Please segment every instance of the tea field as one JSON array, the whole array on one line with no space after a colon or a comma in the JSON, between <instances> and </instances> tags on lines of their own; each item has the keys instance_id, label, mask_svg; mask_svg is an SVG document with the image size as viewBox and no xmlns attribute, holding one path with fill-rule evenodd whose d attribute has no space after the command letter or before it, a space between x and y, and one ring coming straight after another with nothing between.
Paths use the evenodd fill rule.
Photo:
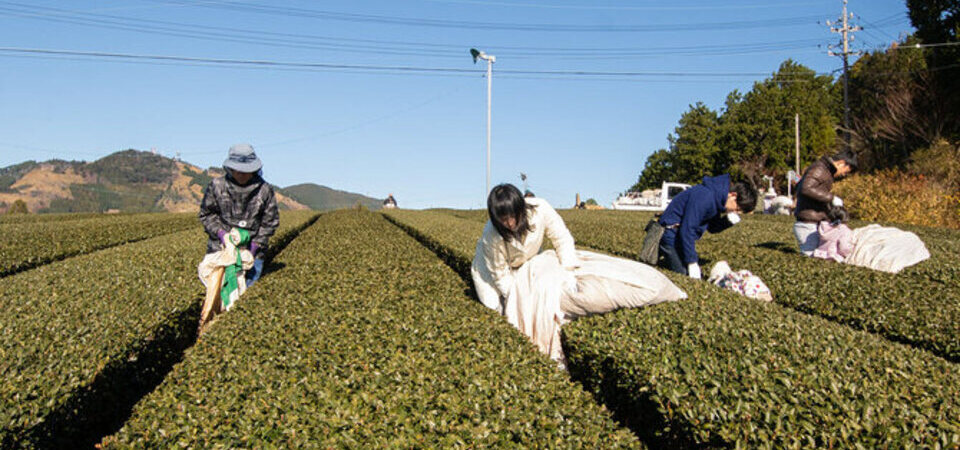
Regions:
<instances>
[{"instance_id":1,"label":"tea field","mask_svg":"<svg viewBox=\"0 0 960 450\"><path fill-rule=\"evenodd\" d=\"M705 263L722 260L760 275L775 293L774 303L757 302L675 274L667 275L691 297L685 300L584 318L563 326L568 372L560 371L523 336L473 297L469 270L486 211L442 210L282 212L264 277L198 339L196 326L203 289L195 273L206 239L195 216L173 214L61 215L0 221L5 237L0 252L0 448L66 447L153 448L190 447L560 447L591 448L760 447L959 448L960 437L960 231L912 227L932 252L931 259L895 275L801 257L794 250L790 219L750 216L728 232L705 237L698 246ZM560 211L580 247L633 259L637 255L649 215L631 211Z\"/></svg>"}]
</instances>

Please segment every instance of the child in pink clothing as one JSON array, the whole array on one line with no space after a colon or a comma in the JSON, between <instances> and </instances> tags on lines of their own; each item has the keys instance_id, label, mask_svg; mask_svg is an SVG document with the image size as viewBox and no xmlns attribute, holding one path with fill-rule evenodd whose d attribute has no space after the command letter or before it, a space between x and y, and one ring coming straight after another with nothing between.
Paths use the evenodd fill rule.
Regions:
<instances>
[{"instance_id":1,"label":"child in pink clothing","mask_svg":"<svg viewBox=\"0 0 960 450\"><path fill-rule=\"evenodd\" d=\"M842 207L831 207L828 213L829 222L820 222L818 226L818 231L820 235L820 242L818 247L813 253L813 257L833 260L839 262L843 262L854 250L852 230L846 224L849 216L846 210Z\"/></svg>"}]
</instances>

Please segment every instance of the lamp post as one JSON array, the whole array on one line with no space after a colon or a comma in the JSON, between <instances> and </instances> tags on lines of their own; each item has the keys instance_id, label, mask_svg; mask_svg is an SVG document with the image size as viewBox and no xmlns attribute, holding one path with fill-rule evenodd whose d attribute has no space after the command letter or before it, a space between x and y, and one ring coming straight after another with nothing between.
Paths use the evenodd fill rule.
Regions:
<instances>
[{"instance_id":1,"label":"lamp post","mask_svg":"<svg viewBox=\"0 0 960 450\"><path fill-rule=\"evenodd\" d=\"M492 91L492 65L496 60L495 56L486 54L474 48L470 48L470 52L473 58L475 64L479 58L487 61L487 71L486 75L487 81L487 155L486 178L486 190L484 204L486 201L486 195L489 195L490 190L491 142L491 113Z\"/></svg>"}]
</instances>

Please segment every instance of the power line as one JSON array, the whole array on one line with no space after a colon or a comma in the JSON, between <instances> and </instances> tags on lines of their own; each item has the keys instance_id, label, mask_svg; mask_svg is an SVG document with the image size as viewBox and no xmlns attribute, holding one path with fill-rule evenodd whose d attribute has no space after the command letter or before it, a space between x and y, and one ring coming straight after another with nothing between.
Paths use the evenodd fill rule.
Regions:
<instances>
[{"instance_id":1,"label":"power line","mask_svg":"<svg viewBox=\"0 0 960 450\"><path fill-rule=\"evenodd\" d=\"M318 50L347 51L358 53L383 54L391 54L409 56L454 56L452 51L442 53L426 49L420 50L407 50L400 48L388 48L358 45L335 44L271 37L270 34L282 36L285 34L264 32L260 35L240 32L226 33L215 31L197 31L209 29L216 30L226 30L226 28L213 27L195 24L180 24L151 20L132 20L113 16L93 15L87 14L86 16L108 17L108 19L83 17L71 17L67 14L55 14L4 7L0 7L0 13L20 17L31 18L54 22L141 33L215 41Z\"/></svg>"},{"instance_id":2,"label":"power line","mask_svg":"<svg viewBox=\"0 0 960 450\"><path fill-rule=\"evenodd\" d=\"M806 25L816 23L818 16L800 16L761 20L748 20L720 22L644 25L599 25L502 23L492 22L428 19L339 12L301 8L231 3L227 2L207 2L195 6L237 12L246 12L278 16L331 20L358 23L372 23L409 26L445 28L516 31L561 32L587 32L591 33L612 32L632 33L731 30L766 28ZM176 0L153 0L167 3L184 4L184 2Z\"/></svg>"},{"instance_id":3,"label":"power line","mask_svg":"<svg viewBox=\"0 0 960 450\"><path fill-rule=\"evenodd\" d=\"M409 74L420 76L444 76L475 77L483 72L475 69L435 67L359 65L244 59L207 58L169 55L148 55L106 52L4 47L0 47L0 57L29 57L63 59L82 61L100 61L199 67L222 67L232 69L260 69L317 72L375 73L388 75ZM768 81L781 82L795 82L804 80L787 77L829 76L843 68L828 72L794 72L780 73L758 72L686 72L672 71L666 72L558 70L502 69L498 72L505 78L528 79L591 79L598 80L664 78L674 82L678 76L694 81L706 79L770 77ZM955 66L930 67L929 71L946 70ZM900 74L906 71L878 73L882 75ZM931 45L957 45L957 43L930 44Z\"/></svg>"},{"instance_id":4,"label":"power line","mask_svg":"<svg viewBox=\"0 0 960 450\"><path fill-rule=\"evenodd\" d=\"M343 69L374 72L431 73L464 74L474 76L480 73L477 69L467 68L405 66L363 65L243 59L209 58L168 55L150 55L93 51L82 51L32 48L0 47L0 53L76 56L104 59L158 61L167 62L178 62L271 68ZM677 71L659 72L612 71L501 69L498 73L520 75L584 76L597 77L751 77L770 75L764 72L681 72ZM806 73L788 73L783 75L805 75Z\"/></svg>"},{"instance_id":5,"label":"power line","mask_svg":"<svg viewBox=\"0 0 960 450\"><path fill-rule=\"evenodd\" d=\"M891 25L910 21L906 13L895 13L895 14L879 19L876 23L877 26L887 26Z\"/></svg>"},{"instance_id":6,"label":"power line","mask_svg":"<svg viewBox=\"0 0 960 450\"><path fill-rule=\"evenodd\" d=\"M956 42L945 42L941 43L919 44L921 43L906 45L899 45L895 47L891 47L890 49L899 50L921 49L928 48L951 47L960 45L960 41Z\"/></svg>"},{"instance_id":7,"label":"power line","mask_svg":"<svg viewBox=\"0 0 960 450\"><path fill-rule=\"evenodd\" d=\"M235 29L207 25L129 18L118 16L89 13L0 1L0 14L101 28L206 40L357 53L462 58L462 49L470 46L465 44L446 44L337 38L324 36ZM487 46L512 59L602 59L655 56L660 55L726 55L776 52L811 47L821 42L818 38L761 43L689 46L683 47L616 47L612 48L582 47L533 47Z\"/></svg>"},{"instance_id":8,"label":"power line","mask_svg":"<svg viewBox=\"0 0 960 450\"><path fill-rule=\"evenodd\" d=\"M597 5L564 5L533 3L529 4L523 3L496 1L466 0L423 0L438 3L461 4L470 4L484 6L496 6L526 8L549 9L584 10L625 11L688 11L711 10L732 10L755 9L784 8L783 3L776 3L756 5L688 6L619 6ZM805 3L791 3L791 7L818 5L822 2L807 2Z\"/></svg>"}]
</instances>

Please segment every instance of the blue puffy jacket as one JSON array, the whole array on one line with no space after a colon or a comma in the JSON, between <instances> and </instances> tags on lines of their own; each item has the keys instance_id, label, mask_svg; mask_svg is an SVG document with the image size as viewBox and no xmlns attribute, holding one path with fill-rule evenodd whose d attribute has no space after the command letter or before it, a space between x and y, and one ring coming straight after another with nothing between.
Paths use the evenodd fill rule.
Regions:
<instances>
[{"instance_id":1,"label":"blue puffy jacket","mask_svg":"<svg viewBox=\"0 0 960 450\"><path fill-rule=\"evenodd\" d=\"M662 225L667 226L679 224L679 227L671 227L666 229L661 242L675 247L683 263L687 264L698 262L699 258L694 243L708 230L712 233L718 233L728 228L732 225L722 214L726 211L725 206L730 187L730 177L728 173L714 177L704 177L702 184L696 185L679 194L672 199L659 221Z\"/></svg>"}]
</instances>

